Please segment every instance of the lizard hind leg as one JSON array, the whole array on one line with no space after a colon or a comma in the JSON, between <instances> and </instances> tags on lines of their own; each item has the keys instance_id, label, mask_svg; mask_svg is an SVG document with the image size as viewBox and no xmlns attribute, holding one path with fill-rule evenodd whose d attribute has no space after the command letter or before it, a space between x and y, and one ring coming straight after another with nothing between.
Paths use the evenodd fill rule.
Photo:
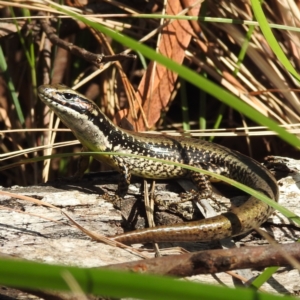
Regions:
<instances>
[{"instance_id":1,"label":"lizard hind leg","mask_svg":"<svg viewBox=\"0 0 300 300\"><path fill-rule=\"evenodd\" d=\"M206 198L214 199L214 197L211 184L209 180L208 176L198 172L195 172L191 171L189 175L193 183L197 186L198 190L195 194L194 192L194 198L192 199L197 199L198 202L203 199L208 199Z\"/></svg>"},{"instance_id":2,"label":"lizard hind leg","mask_svg":"<svg viewBox=\"0 0 300 300\"><path fill-rule=\"evenodd\" d=\"M203 174L197 172L193 172L191 171L188 176L196 186L198 190L193 189L186 192L181 193L180 195L180 199L176 201L172 201L168 202L161 200L159 195L157 195L154 199L155 203L158 205L163 207L168 210L172 212L178 212L178 207L182 205L183 203L191 201L195 201L199 203L201 202L201 200L207 199L216 200L212 191L212 188L209 180L208 177Z\"/></svg>"}]
</instances>

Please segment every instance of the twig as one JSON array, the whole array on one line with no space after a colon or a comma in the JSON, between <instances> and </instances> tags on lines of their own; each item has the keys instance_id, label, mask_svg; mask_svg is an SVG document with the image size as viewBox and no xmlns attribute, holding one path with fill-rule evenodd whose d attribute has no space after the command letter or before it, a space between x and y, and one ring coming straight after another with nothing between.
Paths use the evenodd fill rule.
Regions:
<instances>
[{"instance_id":1,"label":"twig","mask_svg":"<svg viewBox=\"0 0 300 300\"><path fill-rule=\"evenodd\" d=\"M49 40L54 44L70 52L75 55L80 57L91 63L95 64L98 68L101 63L113 61L120 61L126 59L135 59L137 55L129 54L125 54L123 53L112 55L97 54L90 52L71 43L65 41L59 38L57 34L55 33L55 29L49 25L47 19L41 19L39 21L41 25L43 30L46 34ZM39 12L38 15L46 17L43 12Z\"/></svg>"},{"instance_id":2,"label":"twig","mask_svg":"<svg viewBox=\"0 0 300 300\"><path fill-rule=\"evenodd\" d=\"M300 261L300 243L289 243L291 244L280 245L281 250L280 251L272 246L245 247L241 248L224 249L200 251L198 252L143 260L107 266L104 268L124 270L129 270L135 272L139 272L175 276L182 277L191 276L199 274L209 274L237 269L254 268L259 269L270 266L290 266L290 264L286 257L282 255L282 252Z\"/></svg>"}]
</instances>

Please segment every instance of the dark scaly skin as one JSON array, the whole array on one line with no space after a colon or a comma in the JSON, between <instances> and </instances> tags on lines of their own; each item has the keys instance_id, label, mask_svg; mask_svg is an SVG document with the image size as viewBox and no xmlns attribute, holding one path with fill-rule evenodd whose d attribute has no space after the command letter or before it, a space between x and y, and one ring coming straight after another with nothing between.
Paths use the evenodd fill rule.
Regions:
<instances>
[{"instance_id":1,"label":"dark scaly skin","mask_svg":"<svg viewBox=\"0 0 300 300\"><path fill-rule=\"evenodd\" d=\"M238 181L256 190L277 201L278 197L278 187L275 179L269 171L253 159L219 145L201 140L179 137L175 137L127 131L115 126L100 110L94 103L82 95L62 85L43 85L38 88L39 98L53 110L66 126L70 128L74 134L87 150L94 151L120 152L138 154L144 156L159 158L202 168ZM211 241L242 234L260 225L267 220L272 211L270 206L251 196L243 205L228 212L215 217L193 222L143 229L112 237L114 240L128 244L149 242L188 241ZM120 172L121 177L117 194L122 198L127 192L131 174L141 177L157 179L188 177L194 181L200 189L199 199L210 194L210 190L203 190L203 186L207 186L203 175L182 168L145 159L114 155L100 155L94 154L95 158L110 165Z\"/></svg>"}]
</instances>

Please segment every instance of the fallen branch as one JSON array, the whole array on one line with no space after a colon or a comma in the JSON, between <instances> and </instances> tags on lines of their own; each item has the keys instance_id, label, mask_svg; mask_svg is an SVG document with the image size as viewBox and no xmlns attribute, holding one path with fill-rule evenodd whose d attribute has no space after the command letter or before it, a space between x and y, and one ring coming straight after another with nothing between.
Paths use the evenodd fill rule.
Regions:
<instances>
[{"instance_id":1,"label":"fallen branch","mask_svg":"<svg viewBox=\"0 0 300 300\"><path fill-rule=\"evenodd\" d=\"M299 261L300 261L300 243L289 243L291 244L279 245L281 247L275 247L271 245L265 246L224 249L200 251L199 252L177 255L155 258L105 266L105 268L123 270L129 270L133 272L139 272L165 275L182 277L191 276L199 274L208 274L238 269L253 268L258 269L271 266L290 266L290 262L285 257L290 256Z\"/></svg>"}]
</instances>

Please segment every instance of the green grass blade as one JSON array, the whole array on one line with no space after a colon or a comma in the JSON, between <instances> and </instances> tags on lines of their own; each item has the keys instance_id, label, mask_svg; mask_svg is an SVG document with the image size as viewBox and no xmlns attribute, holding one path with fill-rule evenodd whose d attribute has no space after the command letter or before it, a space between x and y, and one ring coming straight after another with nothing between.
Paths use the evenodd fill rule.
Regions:
<instances>
[{"instance_id":1,"label":"green grass blade","mask_svg":"<svg viewBox=\"0 0 300 300\"><path fill-rule=\"evenodd\" d=\"M223 18L203 16L194 16L172 15L150 14L136 14L134 15L126 16L126 18L137 18L154 19L177 20L192 20L199 21L203 23L214 23L237 24L244 24L250 26L259 26L259 22L252 20L235 19L229 18ZM269 24L270 28L298 32L300 32L300 28L295 26L290 26L278 24L273 24L271 23ZM202 6L206 3L204 2L203 1Z\"/></svg>"},{"instance_id":2,"label":"green grass blade","mask_svg":"<svg viewBox=\"0 0 300 300\"><path fill-rule=\"evenodd\" d=\"M277 299L286 300L296 299L285 296L277 296L264 293L259 293L250 289L240 288L232 289L221 286L214 286L210 285L177 280L166 277L117 271L92 268L92 269L63 266L59 265L49 265L40 263L25 261L20 261L13 259L6 259L0 258L0 284L14 287L45 290L46 289L62 291L70 291L69 287L62 277L62 275L68 273L74 278L84 292L90 294L121 298L126 297L131 297L141 299L149 299L180 300L185 299L206 300L229 300L236 299L251 300L255 299L266 300L273 300Z\"/></svg>"},{"instance_id":3,"label":"green grass blade","mask_svg":"<svg viewBox=\"0 0 300 300\"><path fill-rule=\"evenodd\" d=\"M16 111L18 118L19 121L22 126L25 127L25 120L19 100L18 95L16 90L11 76L10 76L4 54L1 45L0 48L0 71L2 71L7 83L9 94L15 106Z\"/></svg>"},{"instance_id":4,"label":"green grass blade","mask_svg":"<svg viewBox=\"0 0 300 300\"><path fill-rule=\"evenodd\" d=\"M289 72L299 81L300 81L300 77L299 75L292 65L289 59L284 53L272 32L262 9L261 4L259 0L251 0L253 12L258 22L259 22L260 28L263 34L269 45L277 57L278 59Z\"/></svg>"},{"instance_id":5,"label":"green grass blade","mask_svg":"<svg viewBox=\"0 0 300 300\"><path fill-rule=\"evenodd\" d=\"M185 81L181 80L180 81L180 94L181 104L182 118L182 122L183 130L187 131L190 130L189 110L189 107L187 98L187 94L186 85Z\"/></svg>"},{"instance_id":6,"label":"green grass blade","mask_svg":"<svg viewBox=\"0 0 300 300\"><path fill-rule=\"evenodd\" d=\"M251 284L251 286L256 288L257 289L258 289L268 280L272 277L272 275L280 268L276 266L272 267L270 267L266 268L256 279L255 278Z\"/></svg>"}]
</instances>

